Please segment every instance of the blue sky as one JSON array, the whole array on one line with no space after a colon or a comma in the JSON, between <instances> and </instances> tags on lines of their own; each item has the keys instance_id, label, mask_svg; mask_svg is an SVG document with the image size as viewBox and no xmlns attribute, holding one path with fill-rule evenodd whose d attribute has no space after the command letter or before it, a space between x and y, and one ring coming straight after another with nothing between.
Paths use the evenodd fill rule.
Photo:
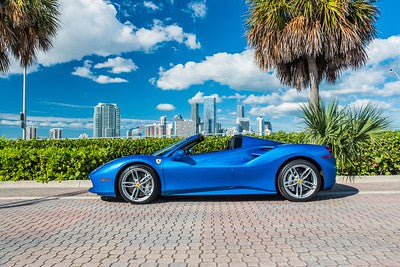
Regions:
<instances>
[{"instance_id":1,"label":"blue sky","mask_svg":"<svg viewBox=\"0 0 400 267\"><path fill-rule=\"evenodd\" d=\"M28 124L39 126L39 136L47 137L49 129L53 127L63 128L65 137L78 137L81 132L92 136L92 123L93 107L99 102L116 103L121 108L122 124L121 134L130 128L156 121L162 115L166 115L170 121L175 114L180 114L185 118L190 118L190 101L202 101L203 96L216 94L217 100L217 119L225 127L234 126L237 103L245 105L246 116L250 117L253 129L258 115L272 122L273 130L295 131L302 130L299 118L299 104L307 100L308 90L299 93L294 89L280 85L273 72L262 72L253 65L251 48L246 46L245 25L247 6L245 1L234 0L180 1L176 0L146 1L60 0L62 8L61 28L54 42L54 48L46 54L39 53L36 63L30 67L28 78ZM369 102L379 105L392 120L392 129L400 129L400 81L388 70L392 68L400 74L400 33L398 22L399 1L378 1L381 14L377 25L379 37L371 43L368 48L370 60L366 67L356 71L350 70L345 72L335 85L321 83L321 94L324 99L338 99L341 105L361 106ZM21 137L18 115L22 108L22 77L18 64L14 63L9 73L0 76L1 103L0 108L0 134L10 138Z\"/></svg>"}]
</instances>

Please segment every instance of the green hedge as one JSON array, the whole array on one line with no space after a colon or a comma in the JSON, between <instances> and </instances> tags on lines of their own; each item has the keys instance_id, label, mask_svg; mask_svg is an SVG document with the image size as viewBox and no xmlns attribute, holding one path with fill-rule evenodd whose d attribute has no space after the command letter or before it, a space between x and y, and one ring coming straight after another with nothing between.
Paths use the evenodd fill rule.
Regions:
<instances>
[{"instance_id":1,"label":"green hedge","mask_svg":"<svg viewBox=\"0 0 400 267\"><path fill-rule=\"evenodd\" d=\"M87 179L90 172L97 167L111 160L122 156L134 154L148 154L164 147L178 140L178 138L170 138L166 139L140 139L136 140L116 139L42 140L33 140L29 141L0 139L0 181L33 180L46 182L52 180L64 180ZM387 132L382 135L382 140L362 149L363 155L356 164L362 169L359 175L394 174L400 174L400 132ZM223 150L227 137L208 137L203 143L196 148L196 153ZM268 139L289 143L301 143L304 136L304 133L287 133L279 132L268 136ZM340 175L342 170L337 170Z\"/></svg>"}]
</instances>

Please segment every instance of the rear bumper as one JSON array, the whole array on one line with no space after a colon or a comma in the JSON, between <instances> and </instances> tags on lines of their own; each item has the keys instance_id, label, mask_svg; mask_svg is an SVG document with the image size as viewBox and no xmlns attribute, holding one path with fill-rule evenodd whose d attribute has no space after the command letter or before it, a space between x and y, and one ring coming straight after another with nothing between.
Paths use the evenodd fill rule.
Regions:
<instances>
[{"instance_id":1,"label":"rear bumper","mask_svg":"<svg viewBox=\"0 0 400 267\"><path fill-rule=\"evenodd\" d=\"M337 170L335 165L328 165L321 168L323 169L324 179L324 186L323 190L328 190L332 188L336 181L336 172Z\"/></svg>"}]
</instances>

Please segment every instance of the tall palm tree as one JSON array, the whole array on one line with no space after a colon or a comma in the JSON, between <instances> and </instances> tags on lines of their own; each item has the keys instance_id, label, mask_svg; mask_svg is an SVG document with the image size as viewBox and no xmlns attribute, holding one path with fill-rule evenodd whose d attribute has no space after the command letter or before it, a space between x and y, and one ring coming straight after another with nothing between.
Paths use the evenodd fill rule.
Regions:
<instances>
[{"instance_id":1,"label":"tall palm tree","mask_svg":"<svg viewBox=\"0 0 400 267\"><path fill-rule=\"evenodd\" d=\"M7 72L9 65L9 53L17 58L24 69L23 86L23 139L26 139L26 70L28 66L32 64L35 59L38 50L46 51L52 47L52 40L56 33L59 26L58 22L59 10L59 5L57 0L5 0L0 6L0 71Z\"/></svg>"},{"instance_id":2,"label":"tall palm tree","mask_svg":"<svg viewBox=\"0 0 400 267\"><path fill-rule=\"evenodd\" d=\"M347 68L358 68L364 65L368 60L365 47L376 36L376 29L374 25L378 15L378 10L375 5L375 0L249 0L250 5L247 36L249 44L254 47L256 64L264 70L275 69L278 77L283 84L295 87L299 90L310 87L311 101L315 106L319 104L319 84L324 79L332 83L336 81L342 71Z\"/></svg>"}]
</instances>

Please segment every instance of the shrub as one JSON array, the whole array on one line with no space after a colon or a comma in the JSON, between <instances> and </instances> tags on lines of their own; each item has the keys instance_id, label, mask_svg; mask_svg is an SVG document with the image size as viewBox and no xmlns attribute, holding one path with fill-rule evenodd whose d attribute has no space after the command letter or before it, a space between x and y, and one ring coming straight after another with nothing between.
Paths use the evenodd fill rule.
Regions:
<instances>
[{"instance_id":1,"label":"shrub","mask_svg":"<svg viewBox=\"0 0 400 267\"><path fill-rule=\"evenodd\" d=\"M20 140L8 140L0 138L0 181L33 180L45 182L52 180L64 180L87 179L90 172L99 166L113 159L123 156L134 154L148 154L160 149L178 140L178 138L156 139L140 139L136 140L118 139L41 140L24 141ZM373 142L365 143L361 148L361 156L353 163L359 170L359 175L400 174L400 132L386 132L381 135L381 143ZM203 143L196 147L196 153L207 152L222 150L228 137L207 137ZM306 133L290 133L278 132L263 138L289 143L300 143L305 139ZM346 169L338 168L338 174L346 174Z\"/></svg>"}]
</instances>

